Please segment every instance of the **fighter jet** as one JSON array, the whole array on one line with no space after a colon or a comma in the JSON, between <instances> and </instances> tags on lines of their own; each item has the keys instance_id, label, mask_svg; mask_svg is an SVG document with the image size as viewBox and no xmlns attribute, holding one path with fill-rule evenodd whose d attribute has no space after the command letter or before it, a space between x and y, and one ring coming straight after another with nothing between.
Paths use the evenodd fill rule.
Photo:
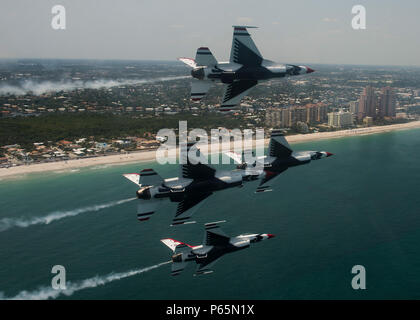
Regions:
<instances>
[{"instance_id":1,"label":"fighter jet","mask_svg":"<svg viewBox=\"0 0 420 320\"><path fill-rule=\"evenodd\" d=\"M160 240L173 251L172 260L172 275L177 275L182 272L189 262L195 262L198 266L194 274L195 275L201 275L211 273L213 272L212 267L219 258L225 254L247 248L253 243L268 239L273 238L274 234L246 234L233 237L229 237L220 229L219 224L226 221L220 221L216 222L205 224L205 231L203 243L197 246L192 246L182 242L168 238Z\"/></svg>"},{"instance_id":2,"label":"fighter jet","mask_svg":"<svg viewBox=\"0 0 420 320\"><path fill-rule=\"evenodd\" d=\"M257 27L245 26L233 26L234 29L232 45L229 62L218 62L207 47L201 47L197 49L195 60L191 58L180 58L178 59L192 68L191 74L194 79L191 86L191 99L194 101L200 101L216 81L224 84L224 94L220 108L220 112L232 111L258 82L275 78L282 78L288 76L293 76L315 72L310 67L287 64L281 64L268 60L264 59L252 39L247 29Z\"/></svg>"},{"instance_id":3,"label":"fighter jet","mask_svg":"<svg viewBox=\"0 0 420 320\"><path fill-rule=\"evenodd\" d=\"M245 169L250 166L255 167L257 163L265 168L260 176L261 181L259 186L255 192L265 192L272 191L271 187L265 184L269 181L275 178L290 167L292 167L306 164L312 161L332 156L332 153L324 151L293 151L284 136L283 131L279 130L272 130L268 150L268 155L256 159L255 163L249 164L245 162L245 153L239 155L233 152L226 152L225 154L233 159L237 163L239 163L238 168Z\"/></svg>"},{"instance_id":4,"label":"fighter jet","mask_svg":"<svg viewBox=\"0 0 420 320\"><path fill-rule=\"evenodd\" d=\"M245 170L217 170L211 166L203 163L203 156L197 147L194 143L188 143L186 152L182 153L182 159L186 159L180 165L180 176L168 179L164 179L152 169L143 169L138 173L124 174L123 176L139 186L141 188L135 193L138 199L137 218L140 221L146 221L155 213L160 205L166 200L178 203L177 209L171 225L178 225L196 222L190 220L199 203L211 196L214 192L234 187L241 187L244 179L250 180L249 175L245 174ZM189 153L195 151L196 160L191 161Z\"/></svg>"}]
</instances>

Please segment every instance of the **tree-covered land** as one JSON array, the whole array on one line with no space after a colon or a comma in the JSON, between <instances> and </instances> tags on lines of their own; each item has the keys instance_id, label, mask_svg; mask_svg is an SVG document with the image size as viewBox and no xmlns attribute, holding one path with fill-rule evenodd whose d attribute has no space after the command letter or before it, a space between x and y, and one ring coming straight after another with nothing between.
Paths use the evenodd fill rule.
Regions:
<instances>
[{"instance_id":1,"label":"tree-covered land","mask_svg":"<svg viewBox=\"0 0 420 320\"><path fill-rule=\"evenodd\" d=\"M199 128L207 130L220 127L224 127L229 129L236 128L242 128L243 121L231 115L223 115L209 112L195 116L189 113L181 113L174 115L170 115L134 117L128 114L119 115L90 113L78 114L53 114L34 117L24 117L6 118L0 119L0 146L13 144L17 143L23 145L31 144L35 142L43 142L50 141L55 142L63 139L72 140L84 137L95 137L96 140L105 139L114 139L129 136L134 136L141 137L148 133L155 134L162 128L178 129L179 125L179 121L187 121L188 129Z\"/></svg>"}]
</instances>

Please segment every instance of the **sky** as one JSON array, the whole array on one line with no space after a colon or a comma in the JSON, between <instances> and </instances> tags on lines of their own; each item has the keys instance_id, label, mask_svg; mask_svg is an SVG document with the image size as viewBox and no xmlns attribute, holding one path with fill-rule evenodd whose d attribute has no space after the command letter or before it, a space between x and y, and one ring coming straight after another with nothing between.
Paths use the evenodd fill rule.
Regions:
<instances>
[{"instance_id":1,"label":"sky","mask_svg":"<svg viewBox=\"0 0 420 320\"><path fill-rule=\"evenodd\" d=\"M196 49L201 46L208 46L218 60L228 61L232 39L232 25L252 25L260 27L249 31L264 58L285 63L389 65L406 65L420 66L420 20L418 16L420 0L292 0L251 0L118 0L0 0L0 58L112 59L155 60L174 60L178 57L194 57ZM50 12L54 5L64 5L66 12L66 30L55 30L50 26L54 15ZM353 18L352 7L360 4L366 8L366 30L353 30L351 23Z\"/></svg>"}]
</instances>

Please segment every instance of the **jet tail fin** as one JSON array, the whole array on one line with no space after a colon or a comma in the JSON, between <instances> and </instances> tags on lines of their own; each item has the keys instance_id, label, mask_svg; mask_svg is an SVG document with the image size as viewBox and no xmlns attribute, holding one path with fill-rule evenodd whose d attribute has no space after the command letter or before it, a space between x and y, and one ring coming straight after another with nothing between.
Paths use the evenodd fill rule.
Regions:
<instances>
[{"instance_id":1,"label":"jet tail fin","mask_svg":"<svg viewBox=\"0 0 420 320\"><path fill-rule=\"evenodd\" d=\"M262 56L251 37L247 29L252 28L256 28L251 26L233 26L234 30L233 35L232 47L231 49L230 62L236 63L251 67L260 66L263 60Z\"/></svg>"},{"instance_id":2,"label":"jet tail fin","mask_svg":"<svg viewBox=\"0 0 420 320\"><path fill-rule=\"evenodd\" d=\"M217 65L218 62L217 61L209 49L210 48L205 47L201 47L197 49L195 61L197 66L213 66Z\"/></svg>"}]
</instances>

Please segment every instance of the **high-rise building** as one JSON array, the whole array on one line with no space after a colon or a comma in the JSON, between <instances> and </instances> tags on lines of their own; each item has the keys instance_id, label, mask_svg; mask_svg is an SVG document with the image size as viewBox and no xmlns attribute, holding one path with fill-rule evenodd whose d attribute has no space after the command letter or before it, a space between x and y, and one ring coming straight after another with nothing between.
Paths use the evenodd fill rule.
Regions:
<instances>
[{"instance_id":1,"label":"high-rise building","mask_svg":"<svg viewBox=\"0 0 420 320\"><path fill-rule=\"evenodd\" d=\"M355 115L357 115L359 111L359 101L351 101L350 104L350 112Z\"/></svg>"},{"instance_id":2,"label":"high-rise building","mask_svg":"<svg viewBox=\"0 0 420 320\"><path fill-rule=\"evenodd\" d=\"M327 121L327 107L325 104L321 103L316 103L318 104L309 104L305 106L307 110L307 120L306 122L311 124L316 123L322 123L326 121Z\"/></svg>"},{"instance_id":3,"label":"high-rise building","mask_svg":"<svg viewBox=\"0 0 420 320\"><path fill-rule=\"evenodd\" d=\"M290 110L289 125L290 127L298 122L307 122L307 111L306 107L298 106L294 106L296 107L292 107L288 110Z\"/></svg>"},{"instance_id":4,"label":"high-rise building","mask_svg":"<svg viewBox=\"0 0 420 320\"><path fill-rule=\"evenodd\" d=\"M360 120L367 116L372 117L376 117L376 111L377 101L375 93L374 88L370 86L367 86L363 91L360 97L359 102L357 117Z\"/></svg>"},{"instance_id":5,"label":"high-rise building","mask_svg":"<svg viewBox=\"0 0 420 320\"><path fill-rule=\"evenodd\" d=\"M286 108L268 108L266 111L266 122L265 120L266 125L275 128L283 128L290 127L289 122L289 110Z\"/></svg>"},{"instance_id":6,"label":"high-rise building","mask_svg":"<svg viewBox=\"0 0 420 320\"><path fill-rule=\"evenodd\" d=\"M334 112L328 113L328 125L331 126L339 128L351 127L353 124L353 115L349 112L345 112L342 110L338 111L340 112Z\"/></svg>"},{"instance_id":7,"label":"high-rise building","mask_svg":"<svg viewBox=\"0 0 420 320\"><path fill-rule=\"evenodd\" d=\"M321 102L317 104L308 104L304 106L293 106L285 108L268 108L266 111L266 125L273 127L291 127L299 122L308 123L306 124L322 123L327 121L327 106Z\"/></svg>"},{"instance_id":8,"label":"high-rise building","mask_svg":"<svg viewBox=\"0 0 420 320\"><path fill-rule=\"evenodd\" d=\"M396 106L395 95L392 88L390 87L383 87L381 91L379 98L379 105L378 116L383 117L395 117L395 112Z\"/></svg>"},{"instance_id":9,"label":"high-rise building","mask_svg":"<svg viewBox=\"0 0 420 320\"><path fill-rule=\"evenodd\" d=\"M367 116L363 119L363 123L365 126L369 126L368 127L373 125L373 118L368 116Z\"/></svg>"},{"instance_id":10,"label":"high-rise building","mask_svg":"<svg viewBox=\"0 0 420 320\"><path fill-rule=\"evenodd\" d=\"M286 108L282 108L281 111L281 117L280 126L284 128L289 127L290 119L290 113L288 109Z\"/></svg>"},{"instance_id":11,"label":"high-rise building","mask_svg":"<svg viewBox=\"0 0 420 320\"><path fill-rule=\"evenodd\" d=\"M280 109L276 108L267 108L265 114L265 123L266 125L274 128L280 126Z\"/></svg>"},{"instance_id":12,"label":"high-rise building","mask_svg":"<svg viewBox=\"0 0 420 320\"><path fill-rule=\"evenodd\" d=\"M314 123L318 122L318 110L317 105L310 105L306 107L307 115L307 122L311 124Z\"/></svg>"},{"instance_id":13,"label":"high-rise building","mask_svg":"<svg viewBox=\"0 0 420 320\"><path fill-rule=\"evenodd\" d=\"M327 116L327 105L323 104L324 103L319 103L317 106L317 120L319 123L323 123L327 121L328 117Z\"/></svg>"}]
</instances>

